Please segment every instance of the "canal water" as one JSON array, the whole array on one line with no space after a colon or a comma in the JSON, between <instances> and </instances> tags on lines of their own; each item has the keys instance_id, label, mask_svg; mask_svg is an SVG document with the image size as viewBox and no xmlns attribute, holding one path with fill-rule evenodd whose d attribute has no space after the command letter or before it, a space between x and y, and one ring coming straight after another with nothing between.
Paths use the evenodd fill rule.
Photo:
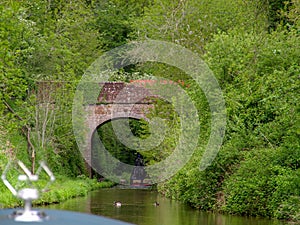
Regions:
<instances>
[{"instance_id":1,"label":"canal water","mask_svg":"<svg viewBox=\"0 0 300 225\"><path fill-rule=\"evenodd\" d=\"M108 189L102 189L92 192L87 196L69 200L60 204L47 206L46 208L68 210L94 214L116 219L139 225L282 225L287 224L282 222L274 220L241 217L203 212L194 209L184 204L164 197L154 191L139 189L129 189L112 188ZM120 201L123 205L120 207L115 207L113 203L115 201ZM158 206L153 205L157 201L160 205Z\"/></svg>"}]
</instances>

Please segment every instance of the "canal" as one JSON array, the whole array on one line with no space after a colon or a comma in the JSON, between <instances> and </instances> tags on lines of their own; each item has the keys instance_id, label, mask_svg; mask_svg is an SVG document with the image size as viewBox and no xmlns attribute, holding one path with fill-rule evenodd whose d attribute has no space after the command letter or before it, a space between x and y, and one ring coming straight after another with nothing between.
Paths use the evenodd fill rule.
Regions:
<instances>
[{"instance_id":1,"label":"canal","mask_svg":"<svg viewBox=\"0 0 300 225\"><path fill-rule=\"evenodd\" d=\"M92 192L87 196L69 200L60 204L47 206L46 208L55 209L61 209L94 214L116 219L139 225L283 225L287 223L274 220L242 217L203 212L193 209L186 205L164 197L154 191L139 189L129 189L112 188L108 189L102 189ZM120 207L115 207L113 203L115 201L120 201L123 205ZM153 205L157 201L160 205L158 206Z\"/></svg>"}]
</instances>

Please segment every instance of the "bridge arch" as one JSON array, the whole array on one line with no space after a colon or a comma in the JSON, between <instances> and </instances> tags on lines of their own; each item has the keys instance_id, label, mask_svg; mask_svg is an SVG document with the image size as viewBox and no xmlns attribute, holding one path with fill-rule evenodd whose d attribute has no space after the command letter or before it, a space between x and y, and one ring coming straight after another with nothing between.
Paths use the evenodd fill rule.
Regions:
<instances>
[{"instance_id":1,"label":"bridge arch","mask_svg":"<svg viewBox=\"0 0 300 225\"><path fill-rule=\"evenodd\" d=\"M84 154L84 158L87 164L88 171L90 176L92 176L93 159L92 150L92 138L94 133L98 127L104 124L109 121L124 118L141 119L148 120L146 115L153 106L153 101L148 98L152 96L148 89L142 87L138 87L128 84L126 87L126 84L121 82L106 82L103 86L99 95L97 104L90 104L85 106L86 115L85 122L87 130L86 135L86 146Z\"/></svg>"},{"instance_id":2,"label":"bridge arch","mask_svg":"<svg viewBox=\"0 0 300 225\"><path fill-rule=\"evenodd\" d=\"M109 165L106 161L108 154L112 157L121 162L134 166L136 159L139 154L137 149L138 145L136 142L135 147L129 146L125 143L121 141L120 136L119 138L114 129L123 130L124 126L130 129L131 121L139 121L144 118L138 116L133 117L116 117L111 120L107 120L96 127L91 137L91 161L93 170L92 173L93 175L98 173L104 169L104 167L107 168L112 167L114 163L114 169L116 175L120 176L120 183L122 179L124 184L129 184L129 180L124 178L122 163L116 163L116 162ZM129 134L124 129L125 135ZM133 135L135 135L134 131L132 129ZM111 124L116 121L115 125ZM135 143L134 141L130 143ZM103 175L103 173L100 174Z\"/></svg>"}]
</instances>

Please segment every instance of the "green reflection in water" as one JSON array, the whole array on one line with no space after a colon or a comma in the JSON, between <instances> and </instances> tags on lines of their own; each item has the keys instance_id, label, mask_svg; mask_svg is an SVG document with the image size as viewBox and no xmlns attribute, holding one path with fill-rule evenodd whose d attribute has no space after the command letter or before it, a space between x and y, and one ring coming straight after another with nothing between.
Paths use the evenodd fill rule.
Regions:
<instances>
[{"instance_id":1,"label":"green reflection in water","mask_svg":"<svg viewBox=\"0 0 300 225\"><path fill-rule=\"evenodd\" d=\"M53 205L46 207L53 209L60 209L83 212L104 216L132 223L140 225L282 225L286 223L274 220L241 217L202 212L180 203L163 197L156 192L148 190L132 189L121 189L114 188L110 189L103 189L96 191L90 193L87 197L72 199L58 205ZM122 201L122 207L116 208L113 204L114 201ZM155 201L160 202L159 206L154 206Z\"/></svg>"}]
</instances>

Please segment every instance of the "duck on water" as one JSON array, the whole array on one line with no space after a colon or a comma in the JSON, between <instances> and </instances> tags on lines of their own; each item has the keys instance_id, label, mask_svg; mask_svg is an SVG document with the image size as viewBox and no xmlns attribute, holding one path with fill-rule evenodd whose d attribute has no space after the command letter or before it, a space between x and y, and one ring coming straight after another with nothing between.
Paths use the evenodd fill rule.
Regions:
<instances>
[{"instance_id":1,"label":"duck on water","mask_svg":"<svg viewBox=\"0 0 300 225\"><path fill-rule=\"evenodd\" d=\"M123 206L121 205L123 204L119 201L114 201L114 206L119 207Z\"/></svg>"}]
</instances>

